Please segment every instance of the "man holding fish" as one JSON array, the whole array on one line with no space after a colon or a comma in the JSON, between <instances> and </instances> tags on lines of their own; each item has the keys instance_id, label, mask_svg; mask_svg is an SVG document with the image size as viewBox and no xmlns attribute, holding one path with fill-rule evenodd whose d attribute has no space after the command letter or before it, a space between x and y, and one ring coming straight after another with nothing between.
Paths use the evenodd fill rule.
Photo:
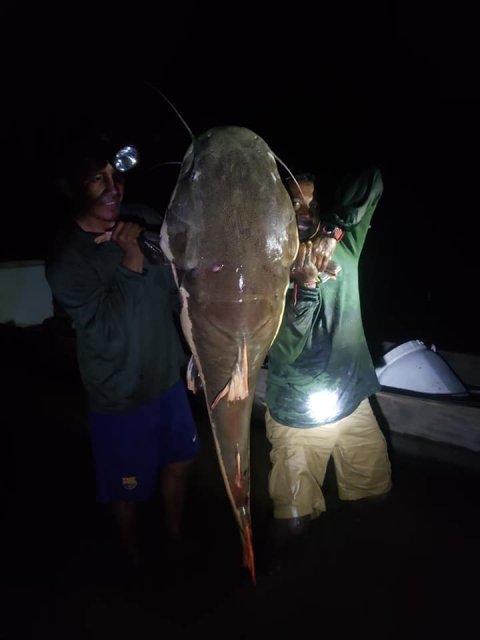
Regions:
<instances>
[{"instance_id":1,"label":"man holding fish","mask_svg":"<svg viewBox=\"0 0 480 640\"><path fill-rule=\"evenodd\" d=\"M140 209L140 217L123 216L124 176L109 140L95 136L72 144L61 165L59 185L69 201L73 216L71 228L56 254L48 264L46 274L55 299L72 319L77 341L78 364L88 401L88 422L96 470L97 502L111 505L128 558L137 567L140 560L138 532L138 503L153 497L160 476L165 528L170 541L177 540L180 534L185 491L189 467L199 448L196 428L190 409L184 379L187 358L174 319L177 293L169 265L152 263L147 260L138 240L146 222L160 226L161 217L147 206Z\"/></svg>"},{"instance_id":2,"label":"man holding fish","mask_svg":"<svg viewBox=\"0 0 480 640\"><path fill-rule=\"evenodd\" d=\"M311 174L300 174L286 183L296 213L300 247L293 267L282 323L268 356L266 429L271 448L271 470L269 476L269 492L273 502L273 541L280 548L307 529L310 522L326 509L322 488L329 459L333 457L340 499L360 504L384 499L391 489L391 472L386 443L368 399L380 388L366 341L362 322L358 282L358 263L372 216L384 189L379 169L371 169L347 180L337 191L333 212L321 220L316 196L315 177ZM329 262L335 250L335 263Z\"/></svg>"}]
</instances>

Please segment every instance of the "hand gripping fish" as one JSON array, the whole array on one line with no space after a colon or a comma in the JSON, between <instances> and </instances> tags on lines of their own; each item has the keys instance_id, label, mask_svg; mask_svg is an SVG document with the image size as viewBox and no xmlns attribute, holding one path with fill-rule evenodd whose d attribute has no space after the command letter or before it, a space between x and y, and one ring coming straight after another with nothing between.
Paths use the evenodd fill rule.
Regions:
<instances>
[{"instance_id":1,"label":"hand gripping fish","mask_svg":"<svg viewBox=\"0 0 480 640\"><path fill-rule=\"evenodd\" d=\"M279 328L283 313L291 266L298 250L298 235L293 206L279 175L274 155L262 138L249 129L238 127L216 127L195 138L184 156L178 179L169 204L160 233L161 248L171 263L182 301L181 323L203 386L215 445L224 482L240 531L244 562L255 584L255 573L250 506L250 423L255 387L262 364Z\"/></svg>"}]
</instances>

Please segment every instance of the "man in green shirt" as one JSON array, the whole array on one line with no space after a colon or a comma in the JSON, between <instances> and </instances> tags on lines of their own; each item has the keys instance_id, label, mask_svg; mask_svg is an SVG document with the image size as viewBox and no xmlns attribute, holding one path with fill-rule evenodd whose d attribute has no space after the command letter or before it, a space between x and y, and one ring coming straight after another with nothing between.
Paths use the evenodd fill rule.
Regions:
<instances>
[{"instance_id":1,"label":"man in green shirt","mask_svg":"<svg viewBox=\"0 0 480 640\"><path fill-rule=\"evenodd\" d=\"M385 496L391 488L391 471L385 440L368 400L380 388L366 341L362 322L358 282L358 263L372 216L384 188L379 169L372 169L345 183L337 192L333 215L320 221L315 189L315 177L305 173L286 183L295 208L301 245L294 264L282 325L268 355L266 429L271 448L272 466L269 477L269 489L274 511L274 536L280 544L305 530L312 518L318 517L326 508L322 488L329 457L333 456L340 499L354 501ZM327 266L335 250L334 259L340 270L329 279Z\"/></svg>"},{"instance_id":2,"label":"man in green shirt","mask_svg":"<svg viewBox=\"0 0 480 640\"><path fill-rule=\"evenodd\" d=\"M172 539L178 539L189 465L200 447L183 380L184 369L187 360L175 322L176 287L168 264L150 264L140 247L139 238L146 223L160 225L160 215L147 207L135 209L136 217L126 216L122 202L124 194L124 175L113 166L113 150L109 142L100 138L86 139L72 147L64 161L61 185L71 204L74 221L63 242L47 265L46 274L55 300L71 318L76 333L79 370L87 394L89 428L96 469L97 502L110 504L130 560L137 564L140 558L137 535L137 503L149 499L154 492L160 474L166 531Z\"/></svg>"}]
</instances>

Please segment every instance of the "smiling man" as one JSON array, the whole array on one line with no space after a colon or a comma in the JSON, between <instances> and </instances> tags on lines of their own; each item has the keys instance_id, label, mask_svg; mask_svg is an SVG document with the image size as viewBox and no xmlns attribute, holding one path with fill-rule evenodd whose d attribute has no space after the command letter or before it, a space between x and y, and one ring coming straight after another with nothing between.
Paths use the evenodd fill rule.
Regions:
<instances>
[{"instance_id":1,"label":"smiling man","mask_svg":"<svg viewBox=\"0 0 480 640\"><path fill-rule=\"evenodd\" d=\"M72 147L61 165L62 175L58 182L68 199L74 217L67 237L47 265L46 275L56 301L72 319L76 333L79 370L87 393L89 427L96 470L97 502L110 504L129 558L136 566L140 559L137 532L137 503L147 500L155 493L159 475L164 503L164 522L167 533L178 548L188 469L200 446L183 380L187 357L175 324L176 288L169 266L147 262L139 244L139 236L146 223L161 225L160 215L147 207L136 209L136 219L122 218L125 176L114 167L114 149L108 140L94 137Z\"/></svg>"}]
</instances>

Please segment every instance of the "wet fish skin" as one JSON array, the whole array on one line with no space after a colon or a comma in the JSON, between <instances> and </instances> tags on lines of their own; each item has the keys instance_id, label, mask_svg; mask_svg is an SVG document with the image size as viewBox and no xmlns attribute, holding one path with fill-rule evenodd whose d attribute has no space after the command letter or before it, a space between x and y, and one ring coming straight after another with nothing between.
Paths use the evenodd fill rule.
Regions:
<instances>
[{"instance_id":1,"label":"wet fish skin","mask_svg":"<svg viewBox=\"0 0 480 640\"><path fill-rule=\"evenodd\" d=\"M265 141L251 130L240 127L216 127L195 138L185 154L177 182L166 213L160 236L161 247L171 263L182 299L181 324L201 378L219 462L228 495L240 529L245 563L255 581L250 508L250 422L255 388L262 364L278 330L283 313L291 266L298 250L298 235L294 210L289 196L280 178L274 156Z\"/></svg>"}]
</instances>

